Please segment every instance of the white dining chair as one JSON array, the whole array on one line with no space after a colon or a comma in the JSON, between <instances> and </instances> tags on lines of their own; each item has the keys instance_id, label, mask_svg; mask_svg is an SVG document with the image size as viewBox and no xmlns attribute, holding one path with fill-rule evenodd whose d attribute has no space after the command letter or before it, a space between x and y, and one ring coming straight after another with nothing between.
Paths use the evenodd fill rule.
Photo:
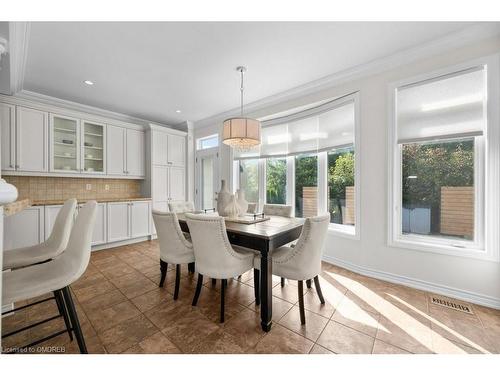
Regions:
<instances>
[{"instance_id":1,"label":"white dining chair","mask_svg":"<svg viewBox=\"0 0 500 375\"><path fill-rule=\"evenodd\" d=\"M318 276L321 272L321 262L322 252L330 219L330 214L307 218L304 223L301 234L295 246L283 246L273 251L272 256L272 273L280 277L298 281L298 293L301 324L305 324L305 318L303 294L303 281L313 279L321 304L325 303L322 293ZM254 268L260 270L260 256L256 256L254 263ZM256 273L260 278L260 272Z\"/></svg>"},{"instance_id":2,"label":"white dining chair","mask_svg":"<svg viewBox=\"0 0 500 375\"><path fill-rule=\"evenodd\" d=\"M13 269L27 266L46 261L59 255L67 246L73 224L77 204L77 200L73 198L66 201L58 213L51 233L48 239L43 243L36 245L22 248L12 249L4 252L4 257L2 270Z\"/></svg>"},{"instance_id":3,"label":"white dining chair","mask_svg":"<svg viewBox=\"0 0 500 375\"><path fill-rule=\"evenodd\" d=\"M181 270L180 268L181 264L193 265L194 268L195 257L192 244L184 235L180 227L177 216L175 212L162 212L153 210L153 218L157 233L160 247L160 267L161 277L159 286L163 287L167 272L168 263L176 265L176 271L174 295L174 300L178 300Z\"/></svg>"},{"instance_id":4,"label":"white dining chair","mask_svg":"<svg viewBox=\"0 0 500 375\"><path fill-rule=\"evenodd\" d=\"M291 217L292 217L292 206L290 205L274 204L264 204L263 211L264 215L274 216Z\"/></svg>"},{"instance_id":5,"label":"white dining chair","mask_svg":"<svg viewBox=\"0 0 500 375\"><path fill-rule=\"evenodd\" d=\"M252 269L255 254L252 250L230 244L226 231L225 223L223 217L191 214L186 214L186 220L190 230L198 275L197 285L192 305L196 306L201 292L204 276L221 280L221 291L220 322L224 323L225 295L225 290L227 286L227 279L236 277Z\"/></svg>"},{"instance_id":6,"label":"white dining chair","mask_svg":"<svg viewBox=\"0 0 500 375\"><path fill-rule=\"evenodd\" d=\"M169 211L171 212L180 213L193 212L195 211L195 207L193 202L189 201L177 201L175 202L170 202L168 203Z\"/></svg>"},{"instance_id":7,"label":"white dining chair","mask_svg":"<svg viewBox=\"0 0 500 375\"><path fill-rule=\"evenodd\" d=\"M87 349L69 287L74 282L79 279L86 269L90 259L92 235L96 213L96 201L89 201L80 209L68 241L68 246L61 254L50 261L7 272L2 273L3 280L2 293L2 305L8 305L21 301L42 296L48 293L55 293L59 309L59 302L63 303L63 313L67 329L30 344L28 346L34 345L67 331L74 331L78 344L81 353L87 353Z\"/></svg>"}]
</instances>

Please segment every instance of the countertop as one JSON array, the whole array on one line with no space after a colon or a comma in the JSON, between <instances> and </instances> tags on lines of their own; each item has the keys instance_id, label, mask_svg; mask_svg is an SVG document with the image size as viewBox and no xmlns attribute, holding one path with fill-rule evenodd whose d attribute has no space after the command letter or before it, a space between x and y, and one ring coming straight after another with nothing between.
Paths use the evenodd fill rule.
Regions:
<instances>
[{"instance_id":1,"label":"countertop","mask_svg":"<svg viewBox=\"0 0 500 375\"><path fill-rule=\"evenodd\" d=\"M149 197L133 197L131 198L112 198L90 199L78 199L78 204L82 204L88 202L86 201L95 200L99 203L116 202L141 201L149 201L152 199ZM31 203L32 206L58 205L64 204L65 200L32 200Z\"/></svg>"},{"instance_id":2,"label":"countertop","mask_svg":"<svg viewBox=\"0 0 500 375\"><path fill-rule=\"evenodd\" d=\"M4 216L9 216L17 213L22 211L26 208L32 205L30 199L22 199L8 204L4 206Z\"/></svg>"}]
</instances>

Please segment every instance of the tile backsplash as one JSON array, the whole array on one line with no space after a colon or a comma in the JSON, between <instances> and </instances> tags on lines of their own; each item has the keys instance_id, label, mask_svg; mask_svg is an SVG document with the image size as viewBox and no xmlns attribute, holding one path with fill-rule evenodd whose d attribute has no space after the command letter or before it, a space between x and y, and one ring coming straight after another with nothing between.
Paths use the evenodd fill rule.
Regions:
<instances>
[{"instance_id":1,"label":"tile backsplash","mask_svg":"<svg viewBox=\"0 0 500 375\"><path fill-rule=\"evenodd\" d=\"M82 200L93 199L120 198L133 198L141 196L141 188L140 181L136 180L116 179L74 178L64 177L39 177L17 176L2 176L6 181L17 187L19 194L19 199L23 199L28 198L34 200L65 200L69 198L74 198Z\"/></svg>"}]
</instances>

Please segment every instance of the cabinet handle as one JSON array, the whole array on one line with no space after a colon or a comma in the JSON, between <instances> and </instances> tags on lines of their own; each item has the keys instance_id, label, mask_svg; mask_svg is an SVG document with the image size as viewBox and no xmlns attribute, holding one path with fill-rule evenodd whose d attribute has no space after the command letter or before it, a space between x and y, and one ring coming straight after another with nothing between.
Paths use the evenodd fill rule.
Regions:
<instances>
[{"instance_id":1,"label":"cabinet handle","mask_svg":"<svg viewBox=\"0 0 500 375\"><path fill-rule=\"evenodd\" d=\"M16 164L15 167L17 169L21 168L20 167L20 165Z\"/></svg>"}]
</instances>

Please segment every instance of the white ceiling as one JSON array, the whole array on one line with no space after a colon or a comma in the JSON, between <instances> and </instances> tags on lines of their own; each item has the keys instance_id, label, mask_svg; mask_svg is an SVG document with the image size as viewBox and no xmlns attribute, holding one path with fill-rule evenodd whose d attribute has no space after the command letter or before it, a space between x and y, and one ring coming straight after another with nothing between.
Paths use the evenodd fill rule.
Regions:
<instances>
[{"instance_id":1,"label":"white ceiling","mask_svg":"<svg viewBox=\"0 0 500 375\"><path fill-rule=\"evenodd\" d=\"M246 84L246 102L252 102L361 64L390 55L460 30L472 24L463 22L441 23L419 22L397 23L393 22L375 23L364 22L284 23L138 23L125 22L79 23L44 22L31 24L25 77L23 89L102 108L153 121L176 125L184 120L197 121L233 109L239 105L239 77L234 68L239 65L247 65ZM95 81L93 86L84 85L83 80Z\"/></svg>"}]
</instances>

